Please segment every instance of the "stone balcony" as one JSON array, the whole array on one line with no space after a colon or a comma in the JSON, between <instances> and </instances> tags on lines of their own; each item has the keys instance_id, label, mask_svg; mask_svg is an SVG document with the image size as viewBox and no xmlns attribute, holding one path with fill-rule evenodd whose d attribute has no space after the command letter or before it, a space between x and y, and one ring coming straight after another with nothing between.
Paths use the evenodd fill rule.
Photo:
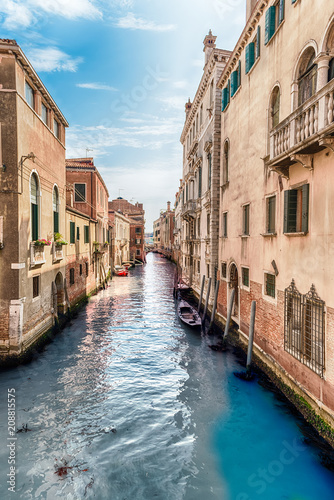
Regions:
<instances>
[{"instance_id":1,"label":"stone balcony","mask_svg":"<svg viewBox=\"0 0 334 500\"><path fill-rule=\"evenodd\" d=\"M195 213L196 207L196 201L194 200L189 200L183 205L182 209L181 214L183 218L187 220L194 219L196 216L196 211Z\"/></svg>"},{"instance_id":2,"label":"stone balcony","mask_svg":"<svg viewBox=\"0 0 334 500\"><path fill-rule=\"evenodd\" d=\"M334 148L334 138L330 135L334 133L334 80L332 80L275 127L270 133L270 154L266 164L272 169L276 171L284 177L289 178L289 167L296 162L311 170L313 169L313 155L326 147Z\"/></svg>"}]
</instances>

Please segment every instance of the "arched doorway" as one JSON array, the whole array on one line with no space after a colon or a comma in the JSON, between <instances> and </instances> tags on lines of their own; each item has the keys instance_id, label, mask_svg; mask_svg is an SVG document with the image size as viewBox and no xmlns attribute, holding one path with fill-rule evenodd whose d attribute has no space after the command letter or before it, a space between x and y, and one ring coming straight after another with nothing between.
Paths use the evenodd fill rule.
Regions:
<instances>
[{"instance_id":1,"label":"arched doorway","mask_svg":"<svg viewBox=\"0 0 334 500\"><path fill-rule=\"evenodd\" d=\"M229 284L230 290L234 289L235 291L234 303L233 312L232 311L233 316L238 316L238 306L239 302L238 291L239 290L238 285L239 282L238 277L238 271L237 266L233 263L230 268L230 279Z\"/></svg>"},{"instance_id":2,"label":"arched doorway","mask_svg":"<svg viewBox=\"0 0 334 500\"><path fill-rule=\"evenodd\" d=\"M63 276L61 272L58 272L55 279L55 283L57 291L57 314L64 314L65 312L65 298L64 281Z\"/></svg>"}]
</instances>

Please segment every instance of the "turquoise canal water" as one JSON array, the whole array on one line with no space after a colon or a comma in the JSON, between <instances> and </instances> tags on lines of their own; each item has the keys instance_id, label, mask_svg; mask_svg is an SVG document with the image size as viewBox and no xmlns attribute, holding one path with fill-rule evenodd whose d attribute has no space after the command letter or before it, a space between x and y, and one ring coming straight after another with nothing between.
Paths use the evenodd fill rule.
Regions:
<instances>
[{"instance_id":1,"label":"turquoise canal water","mask_svg":"<svg viewBox=\"0 0 334 500\"><path fill-rule=\"evenodd\" d=\"M334 498L334 474L322 465L321 461L328 452L314 446L308 430L297 416L292 414L287 404L257 381L248 384L233 376L233 372L243 370L234 352L218 353L207 347L216 340L184 328L177 318L172 292L174 268L168 261L149 254L147 266L134 269L127 278L115 277L109 287L94 297L74 321L63 331L30 364L0 373L1 398L0 499L39 499L156 500L310 500ZM28 429L9 437L7 426L7 397L9 389L15 389L16 415L16 429ZM8 491L9 456L15 459L15 493Z\"/></svg>"}]
</instances>

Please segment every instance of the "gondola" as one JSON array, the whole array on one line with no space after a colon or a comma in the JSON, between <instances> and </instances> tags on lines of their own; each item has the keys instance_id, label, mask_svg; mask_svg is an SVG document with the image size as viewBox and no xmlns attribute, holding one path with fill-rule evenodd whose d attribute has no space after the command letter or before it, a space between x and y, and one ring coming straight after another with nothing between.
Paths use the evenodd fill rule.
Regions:
<instances>
[{"instance_id":1,"label":"gondola","mask_svg":"<svg viewBox=\"0 0 334 500\"><path fill-rule=\"evenodd\" d=\"M201 328L202 323L199 315L195 308L193 307L187 302L181 299L178 305L177 311L179 317L182 322L189 326L193 328Z\"/></svg>"}]
</instances>

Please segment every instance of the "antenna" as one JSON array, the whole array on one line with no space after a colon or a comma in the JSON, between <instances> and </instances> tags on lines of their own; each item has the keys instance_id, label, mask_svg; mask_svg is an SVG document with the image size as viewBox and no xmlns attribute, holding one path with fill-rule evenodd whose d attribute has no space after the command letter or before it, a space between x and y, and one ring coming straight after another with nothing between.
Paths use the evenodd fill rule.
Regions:
<instances>
[{"instance_id":1,"label":"antenna","mask_svg":"<svg viewBox=\"0 0 334 500\"><path fill-rule=\"evenodd\" d=\"M93 149L87 148L86 149L86 159L88 156L88 152L93 151Z\"/></svg>"},{"instance_id":2,"label":"antenna","mask_svg":"<svg viewBox=\"0 0 334 500\"><path fill-rule=\"evenodd\" d=\"M121 194L120 192L126 190L123 188L119 188L119 198Z\"/></svg>"}]
</instances>

